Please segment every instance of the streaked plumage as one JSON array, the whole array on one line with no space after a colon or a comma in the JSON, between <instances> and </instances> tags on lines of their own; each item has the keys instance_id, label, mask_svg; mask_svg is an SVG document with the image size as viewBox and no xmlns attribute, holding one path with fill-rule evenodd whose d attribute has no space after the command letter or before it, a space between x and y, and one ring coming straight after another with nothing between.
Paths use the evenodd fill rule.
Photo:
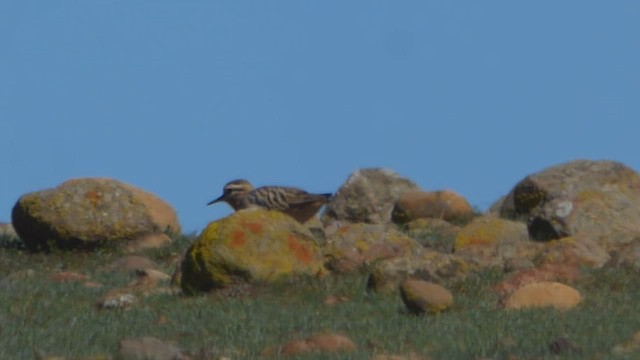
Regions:
<instances>
[{"instance_id":1,"label":"streaked plumage","mask_svg":"<svg viewBox=\"0 0 640 360\"><path fill-rule=\"evenodd\" d=\"M332 194L311 194L303 190L293 187L271 186L266 186L255 188L246 180L238 179L227 183L224 187L223 194L215 200L210 201L207 205L210 205L222 201L226 202L236 211L247 208L256 207L280 211L290 216L303 223L313 217L322 206L328 202Z\"/></svg>"}]
</instances>

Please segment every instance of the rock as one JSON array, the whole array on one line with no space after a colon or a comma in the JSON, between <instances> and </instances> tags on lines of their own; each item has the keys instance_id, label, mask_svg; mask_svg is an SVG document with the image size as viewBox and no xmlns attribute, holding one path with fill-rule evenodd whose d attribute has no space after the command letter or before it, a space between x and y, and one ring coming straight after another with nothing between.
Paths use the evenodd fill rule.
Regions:
<instances>
[{"instance_id":1,"label":"rock","mask_svg":"<svg viewBox=\"0 0 640 360\"><path fill-rule=\"evenodd\" d=\"M148 235L169 232L178 233L180 228L175 211L165 202L154 195L113 179L85 178L67 181L55 188L25 194L19 198L12 211L12 223L20 237L30 249L47 249L52 245L64 249L91 249L102 246L120 246L128 242Z\"/></svg>"},{"instance_id":2,"label":"rock","mask_svg":"<svg viewBox=\"0 0 640 360\"><path fill-rule=\"evenodd\" d=\"M425 250L422 254L391 259L378 262L373 267L367 283L368 289L378 292L385 292L396 291L400 285L406 278L411 277L432 282L443 282L446 280L463 280L475 267L456 255L449 254L445 254L434 251Z\"/></svg>"},{"instance_id":3,"label":"rock","mask_svg":"<svg viewBox=\"0 0 640 360\"><path fill-rule=\"evenodd\" d=\"M314 335L304 340L298 340L292 341L282 346L278 349L270 348L263 351L263 356L270 356L278 354L285 356L296 356L312 352L318 352L331 354L347 352L351 352L356 350L356 345L347 337L342 335L330 333L323 333Z\"/></svg>"},{"instance_id":4,"label":"rock","mask_svg":"<svg viewBox=\"0 0 640 360\"><path fill-rule=\"evenodd\" d=\"M570 283L576 281L580 276L580 271L578 267L574 265L562 264L544 264L537 268L521 270L515 273L505 280L493 287L500 297L504 298L518 289L526 285L539 282L550 281L557 282L561 281Z\"/></svg>"},{"instance_id":5,"label":"rock","mask_svg":"<svg viewBox=\"0 0 640 360\"><path fill-rule=\"evenodd\" d=\"M401 284L400 289L401 297L405 305L410 312L416 314L420 314L429 313L433 314L441 312L449 308L453 303L453 296L447 289L437 284L415 279L407 279Z\"/></svg>"},{"instance_id":6,"label":"rock","mask_svg":"<svg viewBox=\"0 0 640 360\"><path fill-rule=\"evenodd\" d=\"M603 267L611 258L608 252L592 238L588 236L583 236L583 234L577 234L577 235L546 243L544 247L534 259L534 262L540 264L548 263L557 264L566 264L597 268Z\"/></svg>"},{"instance_id":7,"label":"rock","mask_svg":"<svg viewBox=\"0 0 640 360\"><path fill-rule=\"evenodd\" d=\"M423 246L440 252L449 253L453 252L455 238L460 230L461 228L444 220L432 218L424 218L412 221L404 225L403 230L408 236L415 240Z\"/></svg>"},{"instance_id":8,"label":"rock","mask_svg":"<svg viewBox=\"0 0 640 360\"><path fill-rule=\"evenodd\" d=\"M137 275L142 278L147 278L153 280L151 281L159 282L164 281L168 282L171 280L171 276L167 274L157 270L149 268L143 268L145 269L140 269L136 270L136 275Z\"/></svg>"},{"instance_id":9,"label":"rock","mask_svg":"<svg viewBox=\"0 0 640 360\"><path fill-rule=\"evenodd\" d=\"M326 273L323 263L324 258L313 237L306 228L290 217L280 212L261 209L249 209L236 212L226 218L210 223L187 251L181 266L181 287L188 294L223 288L238 284L257 282L271 282L298 276L318 276Z\"/></svg>"},{"instance_id":10,"label":"rock","mask_svg":"<svg viewBox=\"0 0 640 360\"><path fill-rule=\"evenodd\" d=\"M524 224L517 222L503 219L493 216L482 216L474 219L457 233L455 240L455 251L460 251L464 246L502 244L518 242L524 242L529 240L527 228Z\"/></svg>"},{"instance_id":11,"label":"rock","mask_svg":"<svg viewBox=\"0 0 640 360\"><path fill-rule=\"evenodd\" d=\"M365 224L361 223L343 226L327 239L324 252L327 259L325 265L329 270L340 273L345 273L357 270L364 266L380 260L404 256L422 250L422 246L415 241L394 228L384 224Z\"/></svg>"},{"instance_id":12,"label":"rock","mask_svg":"<svg viewBox=\"0 0 640 360\"><path fill-rule=\"evenodd\" d=\"M619 356L623 356L628 355L640 353L640 330L631 336L626 342L617 345L612 349L612 353Z\"/></svg>"},{"instance_id":13,"label":"rock","mask_svg":"<svg viewBox=\"0 0 640 360\"><path fill-rule=\"evenodd\" d=\"M640 238L639 238L626 245L623 246L616 250L611 252L610 260L607 262L606 266L612 268L629 268L640 272Z\"/></svg>"},{"instance_id":14,"label":"rock","mask_svg":"<svg viewBox=\"0 0 640 360\"><path fill-rule=\"evenodd\" d=\"M460 230L456 236L454 253L459 256L481 268L497 267L503 269L507 263L511 263L516 259L524 261L533 259L544 246L540 243L529 241L526 227L522 223L498 218L494 216L489 215L476 218Z\"/></svg>"},{"instance_id":15,"label":"rock","mask_svg":"<svg viewBox=\"0 0 640 360\"><path fill-rule=\"evenodd\" d=\"M570 353L580 353L583 351L579 347L573 344L568 338L564 337L560 337L553 340L548 346L550 352L555 355L560 355Z\"/></svg>"},{"instance_id":16,"label":"rock","mask_svg":"<svg viewBox=\"0 0 640 360\"><path fill-rule=\"evenodd\" d=\"M161 248L168 245L172 242L171 238L167 235L163 233L156 233L154 234L149 234L133 240L129 242L124 246L123 251L127 253L133 253L138 252L142 250L153 249Z\"/></svg>"},{"instance_id":17,"label":"rock","mask_svg":"<svg viewBox=\"0 0 640 360\"><path fill-rule=\"evenodd\" d=\"M401 177L392 170L375 168L356 170L340 188L327 205L326 210L322 218L325 225L335 221L343 221L355 223L371 223L378 224L391 222L391 212L396 201L401 195L410 190L419 190L418 186L410 180Z\"/></svg>"},{"instance_id":18,"label":"rock","mask_svg":"<svg viewBox=\"0 0 640 360\"><path fill-rule=\"evenodd\" d=\"M105 309L123 309L128 308L137 302L139 300L133 294L125 293L120 293L116 294L108 294L100 300L97 303L98 308Z\"/></svg>"},{"instance_id":19,"label":"rock","mask_svg":"<svg viewBox=\"0 0 640 360\"><path fill-rule=\"evenodd\" d=\"M185 355L183 355L177 347L167 344L153 337L141 337L143 338L125 339L120 341L118 353L118 358L124 360L186 360L190 358Z\"/></svg>"},{"instance_id":20,"label":"rock","mask_svg":"<svg viewBox=\"0 0 640 360\"><path fill-rule=\"evenodd\" d=\"M447 190L441 191L426 191L414 190L403 193L396 202L392 211L392 221L399 224L404 224L420 218L432 218L441 219L447 221L464 221L473 216L473 210L465 198L455 192Z\"/></svg>"},{"instance_id":21,"label":"rock","mask_svg":"<svg viewBox=\"0 0 640 360\"><path fill-rule=\"evenodd\" d=\"M431 360L431 358L429 357L413 353L411 353L407 355L395 355L383 354L379 354L372 356L371 360Z\"/></svg>"},{"instance_id":22,"label":"rock","mask_svg":"<svg viewBox=\"0 0 640 360\"><path fill-rule=\"evenodd\" d=\"M7 223L0 223L0 237L4 236L7 237L14 238L18 237L18 236L15 230L12 225L13 224Z\"/></svg>"},{"instance_id":23,"label":"rock","mask_svg":"<svg viewBox=\"0 0 640 360\"><path fill-rule=\"evenodd\" d=\"M524 221L527 225L531 238L540 241L547 241L575 235L580 241L589 238L603 245L606 250L628 243L640 235L640 224L637 220L640 216L640 177L635 171L620 163L609 161L578 160L551 167L541 172L528 176L517 184L505 199L500 212L502 217Z\"/></svg>"},{"instance_id":24,"label":"rock","mask_svg":"<svg viewBox=\"0 0 640 360\"><path fill-rule=\"evenodd\" d=\"M538 282L523 286L507 297L504 307L507 309L516 309L536 307L553 307L560 310L567 310L572 308L581 302L581 295L576 289L560 283L554 282Z\"/></svg>"},{"instance_id":25,"label":"rock","mask_svg":"<svg viewBox=\"0 0 640 360\"><path fill-rule=\"evenodd\" d=\"M156 269L157 267L156 263L149 259L141 256L132 255L117 259L107 266L106 268L111 271L130 272L145 269Z\"/></svg>"},{"instance_id":26,"label":"rock","mask_svg":"<svg viewBox=\"0 0 640 360\"><path fill-rule=\"evenodd\" d=\"M89 280L89 277L86 275L74 272L66 271L58 272L54 274L49 277L50 280L56 282L84 282Z\"/></svg>"}]
</instances>

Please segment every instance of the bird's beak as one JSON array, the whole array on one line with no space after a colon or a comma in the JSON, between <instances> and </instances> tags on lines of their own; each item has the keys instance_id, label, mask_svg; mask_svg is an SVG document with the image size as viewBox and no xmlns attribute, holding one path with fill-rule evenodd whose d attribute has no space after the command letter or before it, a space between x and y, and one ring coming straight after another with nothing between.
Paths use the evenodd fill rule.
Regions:
<instances>
[{"instance_id":1,"label":"bird's beak","mask_svg":"<svg viewBox=\"0 0 640 360\"><path fill-rule=\"evenodd\" d=\"M208 206L213 204L224 200L224 194L219 197L207 203L207 207Z\"/></svg>"}]
</instances>

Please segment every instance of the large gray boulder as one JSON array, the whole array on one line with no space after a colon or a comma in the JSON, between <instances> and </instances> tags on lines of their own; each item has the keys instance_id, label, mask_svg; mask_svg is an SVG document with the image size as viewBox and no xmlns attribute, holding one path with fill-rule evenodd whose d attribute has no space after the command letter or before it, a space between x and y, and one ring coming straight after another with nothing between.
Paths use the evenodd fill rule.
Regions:
<instances>
[{"instance_id":1,"label":"large gray boulder","mask_svg":"<svg viewBox=\"0 0 640 360\"><path fill-rule=\"evenodd\" d=\"M358 170L351 174L327 205L322 221L326 224L336 221L342 222L383 224L391 222L391 213L395 203L402 194L412 190L419 190L418 186L410 180L402 177L391 170L379 168L369 168Z\"/></svg>"},{"instance_id":2,"label":"large gray boulder","mask_svg":"<svg viewBox=\"0 0 640 360\"><path fill-rule=\"evenodd\" d=\"M545 241L567 237L572 237L577 241L587 238L609 249L628 243L640 235L640 176L632 169L618 162L608 161L577 160L548 168L538 173L528 176L517 184L505 199L500 210L501 217L523 221L527 224L530 237L535 240Z\"/></svg>"}]
</instances>

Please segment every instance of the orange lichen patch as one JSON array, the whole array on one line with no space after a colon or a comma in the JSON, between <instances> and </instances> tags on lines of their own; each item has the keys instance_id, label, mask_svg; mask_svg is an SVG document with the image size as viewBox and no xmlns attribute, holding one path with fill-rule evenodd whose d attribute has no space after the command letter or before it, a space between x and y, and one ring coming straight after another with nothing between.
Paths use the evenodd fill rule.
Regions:
<instances>
[{"instance_id":1,"label":"orange lichen patch","mask_svg":"<svg viewBox=\"0 0 640 360\"><path fill-rule=\"evenodd\" d=\"M86 199L93 205L95 206L99 203L102 198L102 194L99 192L95 190L89 190L85 195Z\"/></svg>"},{"instance_id":2,"label":"orange lichen patch","mask_svg":"<svg viewBox=\"0 0 640 360\"><path fill-rule=\"evenodd\" d=\"M238 248L243 247L246 243L246 236L243 230L237 230L232 233L231 237L230 246L234 248Z\"/></svg>"},{"instance_id":3,"label":"orange lichen patch","mask_svg":"<svg viewBox=\"0 0 640 360\"><path fill-rule=\"evenodd\" d=\"M349 225L345 225L341 227L337 230L337 233L341 235L346 233L350 231L351 227Z\"/></svg>"},{"instance_id":4,"label":"orange lichen patch","mask_svg":"<svg viewBox=\"0 0 640 360\"><path fill-rule=\"evenodd\" d=\"M256 235L261 233L263 229L263 225L259 223L256 222L242 221L241 226L244 228L248 229L251 233L256 234Z\"/></svg>"},{"instance_id":5,"label":"orange lichen patch","mask_svg":"<svg viewBox=\"0 0 640 360\"><path fill-rule=\"evenodd\" d=\"M310 250L305 246L299 242L295 235L289 234L287 239L288 241L288 246L295 256L298 259L304 263L308 264L313 261L313 257Z\"/></svg>"}]
</instances>

